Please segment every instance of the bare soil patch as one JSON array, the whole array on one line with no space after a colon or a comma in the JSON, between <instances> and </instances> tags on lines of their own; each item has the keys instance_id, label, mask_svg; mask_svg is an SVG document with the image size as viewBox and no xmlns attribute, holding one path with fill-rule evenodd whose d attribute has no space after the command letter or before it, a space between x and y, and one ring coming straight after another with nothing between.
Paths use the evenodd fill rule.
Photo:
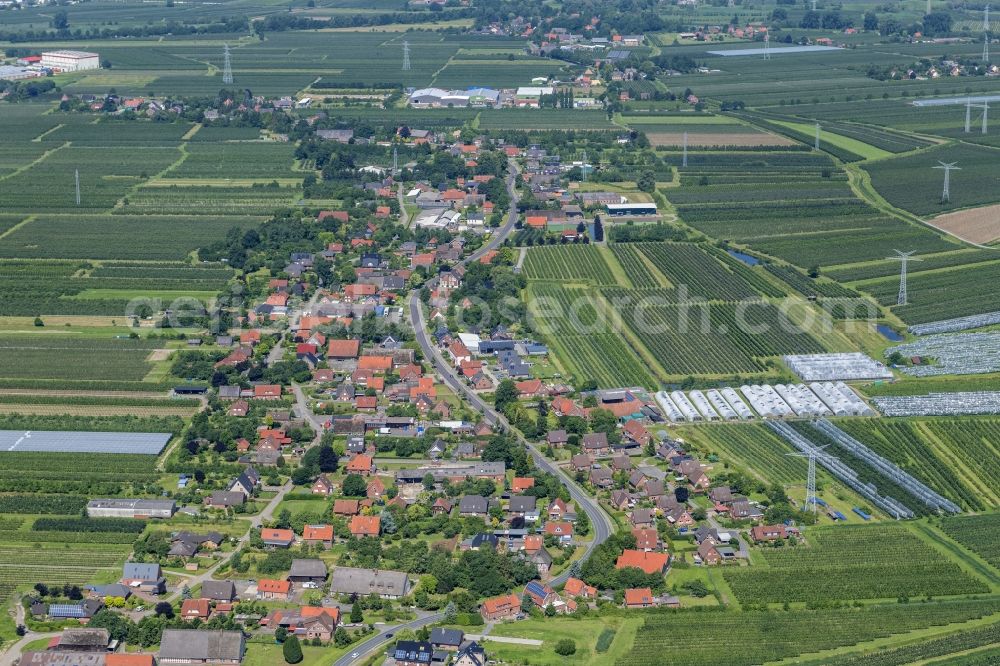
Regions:
<instances>
[{"instance_id":1,"label":"bare soil patch","mask_svg":"<svg viewBox=\"0 0 1000 666\"><path fill-rule=\"evenodd\" d=\"M751 133L696 133L688 132L688 146L783 146L794 145L794 141L782 136L761 132ZM683 146L683 132L646 132L647 137L653 146Z\"/></svg>"},{"instance_id":2,"label":"bare soil patch","mask_svg":"<svg viewBox=\"0 0 1000 666\"><path fill-rule=\"evenodd\" d=\"M975 243L984 244L1000 239L1000 204L958 211L941 215L929 220L929 224L955 235L963 240Z\"/></svg>"}]
</instances>

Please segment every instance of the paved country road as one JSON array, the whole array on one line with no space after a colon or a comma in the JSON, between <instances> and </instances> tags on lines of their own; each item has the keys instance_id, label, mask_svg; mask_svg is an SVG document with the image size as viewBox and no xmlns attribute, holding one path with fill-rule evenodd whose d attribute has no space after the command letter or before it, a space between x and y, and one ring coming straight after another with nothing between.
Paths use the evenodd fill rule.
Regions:
<instances>
[{"instance_id":1,"label":"paved country road","mask_svg":"<svg viewBox=\"0 0 1000 666\"><path fill-rule=\"evenodd\" d=\"M427 625L443 621L445 613L438 613L418 618L406 623L382 629L383 630L360 643L351 647L351 652L334 662L333 666L349 666L355 663L359 663L378 649L391 638L389 634L395 635L398 631L409 629L415 630ZM354 654L359 655L354 658Z\"/></svg>"},{"instance_id":2,"label":"paved country road","mask_svg":"<svg viewBox=\"0 0 1000 666\"><path fill-rule=\"evenodd\" d=\"M562 479L572 498L587 514L593 529L593 540L587 544L586 549L581 559L586 559L597 545L607 540L613 530L612 520L600 507L596 501L560 468L542 454L535 445L527 441L512 427L505 417L488 404L467 385L459 379L452 368L443 357L440 350L431 343L427 334L421 305L418 292L412 292L409 299L408 310L415 332L416 338L427 360L433 363L442 380L457 393L462 394L471 405L483 414L485 420L492 424L501 426L516 435L521 443L527 447L538 467ZM565 582L569 575L567 570L550 581L551 585L556 586Z\"/></svg>"}]
</instances>

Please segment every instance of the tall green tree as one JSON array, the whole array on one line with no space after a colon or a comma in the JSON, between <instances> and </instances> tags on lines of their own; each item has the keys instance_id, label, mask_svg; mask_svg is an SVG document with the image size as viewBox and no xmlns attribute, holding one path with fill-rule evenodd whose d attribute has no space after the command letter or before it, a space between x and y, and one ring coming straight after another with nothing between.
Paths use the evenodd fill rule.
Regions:
<instances>
[{"instance_id":1,"label":"tall green tree","mask_svg":"<svg viewBox=\"0 0 1000 666\"><path fill-rule=\"evenodd\" d=\"M300 642L297 636L291 635L284 643L282 647L282 652L285 662L289 664L295 664L300 663L303 659L303 655Z\"/></svg>"}]
</instances>

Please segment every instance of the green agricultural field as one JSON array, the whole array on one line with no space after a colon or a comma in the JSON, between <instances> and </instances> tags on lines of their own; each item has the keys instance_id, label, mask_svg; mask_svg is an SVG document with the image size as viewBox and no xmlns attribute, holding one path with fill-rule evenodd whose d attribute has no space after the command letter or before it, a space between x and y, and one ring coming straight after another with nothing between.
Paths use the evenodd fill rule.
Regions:
<instances>
[{"instance_id":1,"label":"green agricultural field","mask_svg":"<svg viewBox=\"0 0 1000 666\"><path fill-rule=\"evenodd\" d=\"M152 350L164 343L142 339L126 339L120 340L76 337L71 333L51 336L31 335L7 335L0 337L0 375L7 378L121 380L142 380L154 366L147 360ZM88 360L81 364L83 358Z\"/></svg>"},{"instance_id":2,"label":"green agricultural field","mask_svg":"<svg viewBox=\"0 0 1000 666\"><path fill-rule=\"evenodd\" d=\"M944 496L971 510L995 509L1000 507L1000 452L994 443L1000 435L1000 421L986 417L963 419L896 419L843 421L839 426L874 451L894 462Z\"/></svg>"},{"instance_id":3,"label":"green agricultural field","mask_svg":"<svg viewBox=\"0 0 1000 666\"><path fill-rule=\"evenodd\" d=\"M266 216L277 209L291 206L302 197L302 191L298 186L282 185L258 185L228 186L223 184L203 186L186 182L182 185L172 184L170 178L143 185L130 195L128 207L116 210L115 214L147 214L200 215L210 211L214 215L234 215Z\"/></svg>"},{"instance_id":4,"label":"green agricultural field","mask_svg":"<svg viewBox=\"0 0 1000 666\"><path fill-rule=\"evenodd\" d=\"M563 282L585 282L597 285L615 285L617 282L600 249L593 245L529 247L524 265L524 274L528 279Z\"/></svg>"},{"instance_id":5,"label":"green agricultural field","mask_svg":"<svg viewBox=\"0 0 1000 666\"><path fill-rule=\"evenodd\" d=\"M941 523L941 529L949 536L987 561L996 568L1000 569L1000 514L994 513L985 515L973 516L956 516L943 519Z\"/></svg>"},{"instance_id":6,"label":"green agricultural field","mask_svg":"<svg viewBox=\"0 0 1000 666\"><path fill-rule=\"evenodd\" d=\"M678 293L677 298L704 299L715 301L733 301L756 298L762 295L777 297L785 295L783 291L765 279L760 270L756 270L731 257L727 254L706 246L678 243L644 243L634 245Z\"/></svg>"},{"instance_id":7,"label":"green agricultural field","mask_svg":"<svg viewBox=\"0 0 1000 666\"><path fill-rule=\"evenodd\" d=\"M960 144L947 144L909 155L897 157L864 165L871 177L874 188L892 205L922 216L930 216L947 211L1000 202L1000 175L995 167L1000 157L1000 149ZM935 168L940 162L955 163L962 170L951 172L950 202L941 202L943 171Z\"/></svg>"},{"instance_id":8,"label":"green agricultural field","mask_svg":"<svg viewBox=\"0 0 1000 666\"><path fill-rule=\"evenodd\" d=\"M526 292L529 316L533 322L533 328L541 333L551 347L560 365L580 383L593 378L601 387L636 386L653 387L655 383L643 361L611 327L606 306L587 288L567 288L559 284L539 282L530 284Z\"/></svg>"},{"instance_id":9,"label":"green agricultural field","mask_svg":"<svg viewBox=\"0 0 1000 666\"><path fill-rule=\"evenodd\" d=\"M479 127L483 129L554 130L611 130L616 129L603 112L574 109L503 109L499 110L483 110L479 115Z\"/></svg>"},{"instance_id":10,"label":"green agricultural field","mask_svg":"<svg viewBox=\"0 0 1000 666\"><path fill-rule=\"evenodd\" d=\"M678 434L697 451L705 456L715 454L737 466L748 470L759 478L784 484L801 483L806 474L806 464L803 459L787 456L796 451L786 441L761 424L750 423L746 424L710 424L678 430Z\"/></svg>"},{"instance_id":11,"label":"green agricultural field","mask_svg":"<svg viewBox=\"0 0 1000 666\"><path fill-rule=\"evenodd\" d=\"M766 371L765 358L791 353L818 353L824 351L823 345L807 333L798 329L791 320L774 305L766 302L722 303L704 303L684 306L671 303L673 290L660 290L649 293L631 292L620 289L606 289L601 292L607 300L614 303L627 331L638 339L669 377L692 375L731 375L735 373L761 373Z\"/></svg>"},{"instance_id":12,"label":"green agricultural field","mask_svg":"<svg viewBox=\"0 0 1000 666\"><path fill-rule=\"evenodd\" d=\"M80 146L61 144L50 151L46 157L28 168L0 181L0 209L7 211L27 211L33 213L89 213L112 208L135 186L166 168L179 159L182 155L176 146L146 146L140 151L130 147L112 147ZM75 172L79 170L80 186L80 205L75 202Z\"/></svg>"},{"instance_id":13,"label":"green agricultural field","mask_svg":"<svg viewBox=\"0 0 1000 666\"><path fill-rule=\"evenodd\" d=\"M847 183L846 175L823 155L817 153L774 151L756 153L729 151L725 152L694 152L688 156L688 168L681 167L677 153L668 153L664 160L679 169L682 187L662 190L683 222L714 238L741 243L804 268L883 259L896 247L906 247L923 253L958 249L959 245L947 241L926 228L908 224L887 216L855 195ZM740 215L731 214L735 206L739 208Z\"/></svg>"},{"instance_id":14,"label":"green agricultural field","mask_svg":"<svg viewBox=\"0 0 1000 666\"><path fill-rule=\"evenodd\" d=\"M211 145L192 143L186 147L184 160L166 174L166 179L181 179L190 178L220 180L257 178L265 182L271 179L289 178L299 175L292 171L294 146L288 143L258 142L247 142L243 143L227 143Z\"/></svg>"},{"instance_id":15,"label":"green agricultural field","mask_svg":"<svg viewBox=\"0 0 1000 666\"><path fill-rule=\"evenodd\" d=\"M230 228L253 226L258 220L247 217L175 216L144 215L67 215L53 216L45 215L37 218L0 238L0 257L23 258L115 259L124 260L181 260L192 251L223 239Z\"/></svg>"},{"instance_id":16,"label":"green agricultural field","mask_svg":"<svg viewBox=\"0 0 1000 666\"><path fill-rule=\"evenodd\" d=\"M970 248L961 250L918 256L919 262L910 263L908 267L908 275L912 277L920 272L938 269L1000 260L1000 250ZM862 264L831 268L823 273L829 277L842 282L851 282L886 277L895 277L899 275L899 261L885 259Z\"/></svg>"},{"instance_id":17,"label":"green agricultural field","mask_svg":"<svg viewBox=\"0 0 1000 666\"><path fill-rule=\"evenodd\" d=\"M896 598L971 594L988 592L990 586L966 573L956 564L916 536L903 524L880 524L876 525L842 525L809 529L804 536L809 546L779 549L762 548L758 553L766 562L766 567L732 568L724 571L724 577L738 599L744 603L773 603Z\"/></svg>"},{"instance_id":18,"label":"green agricultural field","mask_svg":"<svg viewBox=\"0 0 1000 666\"><path fill-rule=\"evenodd\" d=\"M26 494L5 494L0 505L0 514L52 514L79 515L89 497L106 495L113 496L129 492L132 484L154 484L158 477L155 469L156 457L148 455L132 455L76 453L4 452L0 456L0 490L4 493L46 493L41 498Z\"/></svg>"},{"instance_id":19,"label":"green agricultural field","mask_svg":"<svg viewBox=\"0 0 1000 666\"><path fill-rule=\"evenodd\" d=\"M646 614L644 626L639 629L631 652L616 662L617 666L715 666L724 663L734 666L748 666L857 643L939 625L962 622L994 613L998 609L995 601L962 601L922 604L898 604L826 610L766 611L747 611L737 614L722 612L687 613L659 611ZM708 636L719 638L707 641Z\"/></svg>"},{"instance_id":20,"label":"green agricultural field","mask_svg":"<svg viewBox=\"0 0 1000 666\"><path fill-rule=\"evenodd\" d=\"M899 278L892 277L861 284L858 288L871 294L884 305L891 305L894 313L908 323L920 323L1000 310L1000 295L992 290L983 290L980 285L992 282L1000 277L1000 262L990 262L908 275L908 304L903 306L895 306Z\"/></svg>"},{"instance_id":21,"label":"green agricultural field","mask_svg":"<svg viewBox=\"0 0 1000 666\"><path fill-rule=\"evenodd\" d=\"M828 143L838 148L857 155L864 159L875 159L882 158L892 155L891 152L852 137L829 131L820 127L819 138L821 149L824 143ZM815 136L815 128L807 124L784 121L778 121L779 125L792 129L807 136L811 131Z\"/></svg>"}]
</instances>

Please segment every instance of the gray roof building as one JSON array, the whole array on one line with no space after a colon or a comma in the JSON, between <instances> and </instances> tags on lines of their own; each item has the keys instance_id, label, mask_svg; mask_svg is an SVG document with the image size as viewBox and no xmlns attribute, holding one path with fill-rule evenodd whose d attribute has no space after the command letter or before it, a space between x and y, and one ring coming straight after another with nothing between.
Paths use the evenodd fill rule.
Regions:
<instances>
[{"instance_id":1,"label":"gray roof building","mask_svg":"<svg viewBox=\"0 0 1000 666\"><path fill-rule=\"evenodd\" d=\"M160 644L159 659L160 664L218 663L229 664L237 664L241 662L246 647L242 631L213 631L170 629L164 629Z\"/></svg>"},{"instance_id":2,"label":"gray roof building","mask_svg":"<svg viewBox=\"0 0 1000 666\"><path fill-rule=\"evenodd\" d=\"M436 647L443 647L447 648L458 649L464 640L464 631L457 629L447 629L438 627L433 629L430 635L430 643Z\"/></svg>"},{"instance_id":3,"label":"gray roof building","mask_svg":"<svg viewBox=\"0 0 1000 666\"><path fill-rule=\"evenodd\" d=\"M326 565L322 560L316 559L293 559L289 574L288 579L292 581L300 581L305 580L322 581L326 579L328 573Z\"/></svg>"},{"instance_id":4,"label":"gray roof building","mask_svg":"<svg viewBox=\"0 0 1000 666\"><path fill-rule=\"evenodd\" d=\"M236 593L234 581L221 581L207 580L202 585L200 597L218 601L231 601L236 598Z\"/></svg>"},{"instance_id":5,"label":"gray roof building","mask_svg":"<svg viewBox=\"0 0 1000 666\"><path fill-rule=\"evenodd\" d=\"M511 496L509 503L509 511L512 513L528 513L534 511L536 508L537 497L528 495L530 496Z\"/></svg>"},{"instance_id":6,"label":"gray roof building","mask_svg":"<svg viewBox=\"0 0 1000 666\"><path fill-rule=\"evenodd\" d=\"M356 594L364 596L374 593L381 597L390 598L398 598L406 595L410 588L410 582L407 573L398 571L337 567L332 574L330 589L331 594Z\"/></svg>"},{"instance_id":7,"label":"gray roof building","mask_svg":"<svg viewBox=\"0 0 1000 666\"><path fill-rule=\"evenodd\" d=\"M160 565L156 563L146 563L126 562L123 568L123 579L146 581L156 581L162 577L162 573Z\"/></svg>"},{"instance_id":8,"label":"gray roof building","mask_svg":"<svg viewBox=\"0 0 1000 666\"><path fill-rule=\"evenodd\" d=\"M469 495L461 498L459 505L459 513L462 515L485 514L488 512L489 506L488 500L484 497L477 495Z\"/></svg>"}]
</instances>

